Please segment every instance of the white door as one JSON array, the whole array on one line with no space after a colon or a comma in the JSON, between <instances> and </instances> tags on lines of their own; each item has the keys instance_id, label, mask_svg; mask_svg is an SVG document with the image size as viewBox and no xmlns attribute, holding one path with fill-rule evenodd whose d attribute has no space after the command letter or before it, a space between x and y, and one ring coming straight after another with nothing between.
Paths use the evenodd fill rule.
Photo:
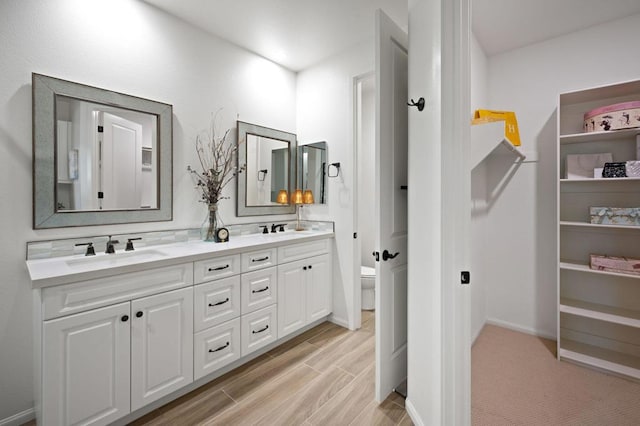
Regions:
<instances>
[{"instance_id":1,"label":"white door","mask_svg":"<svg viewBox=\"0 0 640 426\"><path fill-rule=\"evenodd\" d=\"M130 345L130 303L126 302L120 304L44 322L43 329L43 369L42 405L43 425L69 425L73 424L100 425L108 424L129 413L130 409L129 367Z\"/></svg>"},{"instance_id":2,"label":"white door","mask_svg":"<svg viewBox=\"0 0 640 426\"><path fill-rule=\"evenodd\" d=\"M437 425L465 425L470 423L470 319L469 285L461 285L461 272L468 267L470 212L469 122L471 117L469 101L470 88L469 78L470 0L409 0L409 99L424 97L426 102L423 112L412 106L409 110L409 211L408 308L409 327L407 408L416 424Z\"/></svg>"},{"instance_id":3,"label":"white door","mask_svg":"<svg viewBox=\"0 0 640 426\"><path fill-rule=\"evenodd\" d=\"M278 289L277 293L278 301L278 339L304 326L306 322L306 297L305 280L307 260L303 260L280 265L278 267Z\"/></svg>"},{"instance_id":4,"label":"white door","mask_svg":"<svg viewBox=\"0 0 640 426\"><path fill-rule=\"evenodd\" d=\"M328 315L332 312L332 286L330 272L330 258L328 254L317 256L308 259L306 263L308 268L306 272L306 295L307 303L306 322L307 324L322 318Z\"/></svg>"},{"instance_id":5,"label":"white door","mask_svg":"<svg viewBox=\"0 0 640 426\"><path fill-rule=\"evenodd\" d=\"M376 15L376 74L377 78L376 117L376 190L378 197L376 208L377 231L376 246L380 259L376 264L376 305L376 400L382 402L407 376L407 238L408 232L407 209L407 159L408 133L407 92L408 64L407 35L379 9Z\"/></svg>"},{"instance_id":6,"label":"white door","mask_svg":"<svg viewBox=\"0 0 640 426\"><path fill-rule=\"evenodd\" d=\"M133 411L186 385L193 381L193 288L189 287L131 301L131 407Z\"/></svg>"},{"instance_id":7,"label":"white door","mask_svg":"<svg viewBox=\"0 0 640 426\"><path fill-rule=\"evenodd\" d=\"M104 209L137 209L141 208L142 174L142 125L105 112L103 116L103 145L101 166L102 190L104 197L102 205Z\"/></svg>"}]
</instances>

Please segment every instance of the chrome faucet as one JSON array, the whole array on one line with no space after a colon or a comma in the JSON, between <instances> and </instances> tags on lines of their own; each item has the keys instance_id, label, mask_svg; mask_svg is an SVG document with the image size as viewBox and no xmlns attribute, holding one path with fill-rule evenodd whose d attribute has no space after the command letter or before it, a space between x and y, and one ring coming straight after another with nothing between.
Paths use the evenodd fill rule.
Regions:
<instances>
[{"instance_id":1,"label":"chrome faucet","mask_svg":"<svg viewBox=\"0 0 640 426\"><path fill-rule=\"evenodd\" d=\"M119 243L119 241L117 240L112 240L111 236L108 236L109 238L106 244L106 249L105 253L108 254L114 254L115 252L115 250L114 245Z\"/></svg>"}]
</instances>

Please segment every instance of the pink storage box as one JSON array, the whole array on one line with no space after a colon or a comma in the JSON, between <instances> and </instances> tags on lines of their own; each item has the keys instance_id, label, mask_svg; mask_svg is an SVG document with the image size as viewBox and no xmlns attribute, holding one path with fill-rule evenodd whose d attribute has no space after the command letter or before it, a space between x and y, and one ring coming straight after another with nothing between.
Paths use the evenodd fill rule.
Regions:
<instances>
[{"instance_id":1,"label":"pink storage box","mask_svg":"<svg viewBox=\"0 0 640 426\"><path fill-rule=\"evenodd\" d=\"M640 101L630 101L597 108L584 114L584 132L607 131L640 127Z\"/></svg>"},{"instance_id":2,"label":"pink storage box","mask_svg":"<svg viewBox=\"0 0 640 426\"><path fill-rule=\"evenodd\" d=\"M640 275L640 259L635 259L623 257L618 257L590 254L590 268L596 270L637 275Z\"/></svg>"}]
</instances>

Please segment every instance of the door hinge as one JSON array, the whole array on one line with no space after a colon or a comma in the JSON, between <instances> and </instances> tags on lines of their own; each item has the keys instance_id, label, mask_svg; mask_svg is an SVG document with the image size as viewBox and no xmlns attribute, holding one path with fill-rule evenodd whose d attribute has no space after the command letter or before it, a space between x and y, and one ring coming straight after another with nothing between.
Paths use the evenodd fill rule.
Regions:
<instances>
[{"instance_id":1,"label":"door hinge","mask_svg":"<svg viewBox=\"0 0 640 426\"><path fill-rule=\"evenodd\" d=\"M461 284L465 285L470 284L470 272L468 271L461 271Z\"/></svg>"},{"instance_id":2,"label":"door hinge","mask_svg":"<svg viewBox=\"0 0 640 426\"><path fill-rule=\"evenodd\" d=\"M372 254L374 257L376 262L379 262L380 256L379 252L378 251L374 251Z\"/></svg>"},{"instance_id":3,"label":"door hinge","mask_svg":"<svg viewBox=\"0 0 640 426\"><path fill-rule=\"evenodd\" d=\"M97 128L98 133L103 133L104 129L103 131L103 126L98 126L98 130Z\"/></svg>"},{"instance_id":4,"label":"door hinge","mask_svg":"<svg viewBox=\"0 0 640 426\"><path fill-rule=\"evenodd\" d=\"M354 232L353 234L353 238L356 239L357 239L357 232Z\"/></svg>"}]
</instances>

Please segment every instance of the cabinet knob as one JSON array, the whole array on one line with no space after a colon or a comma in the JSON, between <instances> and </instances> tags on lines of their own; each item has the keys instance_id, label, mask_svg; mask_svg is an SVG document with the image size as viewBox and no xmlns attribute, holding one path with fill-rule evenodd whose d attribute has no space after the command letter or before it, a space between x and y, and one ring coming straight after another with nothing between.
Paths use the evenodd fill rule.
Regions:
<instances>
[{"instance_id":1,"label":"cabinet knob","mask_svg":"<svg viewBox=\"0 0 640 426\"><path fill-rule=\"evenodd\" d=\"M303 266L303 270L307 270L307 266Z\"/></svg>"},{"instance_id":2,"label":"cabinet knob","mask_svg":"<svg viewBox=\"0 0 640 426\"><path fill-rule=\"evenodd\" d=\"M136 314L136 317L139 318L143 316L143 312L142 311L138 311Z\"/></svg>"},{"instance_id":3,"label":"cabinet knob","mask_svg":"<svg viewBox=\"0 0 640 426\"><path fill-rule=\"evenodd\" d=\"M310 265L309 264L308 269L312 269L312 265Z\"/></svg>"},{"instance_id":4,"label":"cabinet knob","mask_svg":"<svg viewBox=\"0 0 640 426\"><path fill-rule=\"evenodd\" d=\"M123 322L127 322L129 318L129 316L128 315L124 315L121 317L121 321Z\"/></svg>"}]
</instances>

